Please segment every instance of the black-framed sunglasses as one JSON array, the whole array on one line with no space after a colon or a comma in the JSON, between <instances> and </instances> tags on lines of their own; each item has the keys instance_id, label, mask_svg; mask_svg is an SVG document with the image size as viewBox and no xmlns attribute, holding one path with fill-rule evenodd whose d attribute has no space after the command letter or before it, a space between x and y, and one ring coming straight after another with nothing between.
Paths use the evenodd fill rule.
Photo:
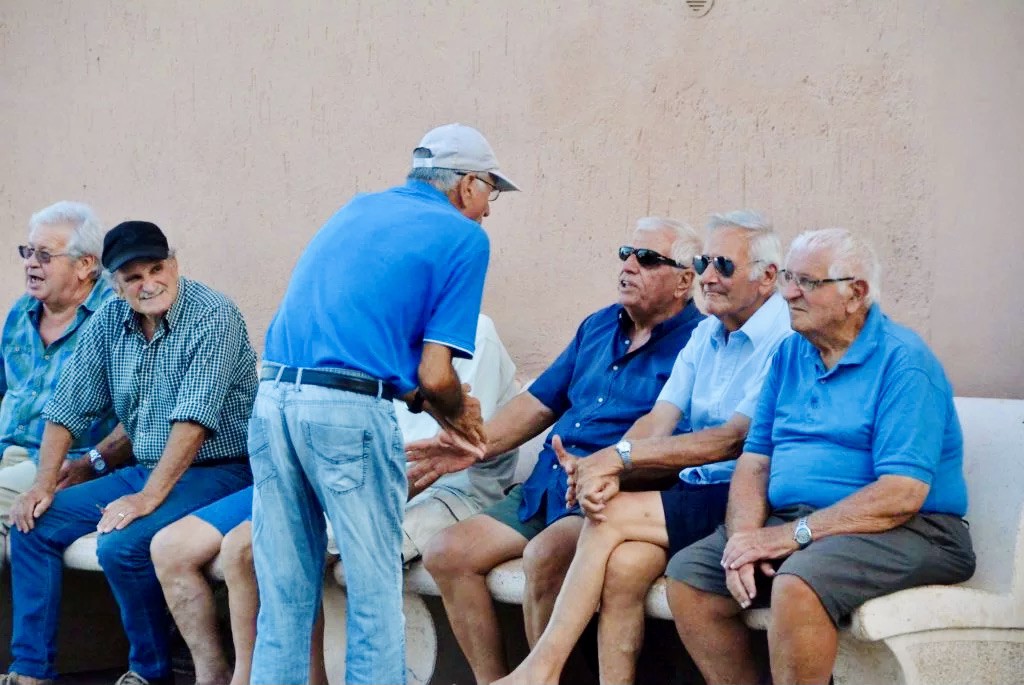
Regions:
<instances>
[{"instance_id":1,"label":"black-framed sunglasses","mask_svg":"<svg viewBox=\"0 0 1024 685\"><path fill-rule=\"evenodd\" d=\"M635 255L637 261L642 267L651 268L660 265L666 265L681 269L687 268L687 265L682 264L653 250L645 248L637 248L627 245L623 245L618 250L618 255L621 261L626 261L631 255Z\"/></svg>"},{"instance_id":2,"label":"black-framed sunglasses","mask_svg":"<svg viewBox=\"0 0 1024 685\"><path fill-rule=\"evenodd\" d=\"M477 172L459 172L459 176L473 175L478 180L491 188L488 198L489 202L493 202L497 200L501 193L501 190L496 185L477 175Z\"/></svg>"},{"instance_id":3,"label":"black-framed sunglasses","mask_svg":"<svg viewBox=\"0 0 1024 685\"><path fill-rule=\"evenodd\" d=\"M693 258L693 266L697 274L701 275L705 272L709 265L713 265L718 273L725 278L729 278L735 273L736 267L736 263L731 259L727 257L719 255L714 257L706 255L698 255Z\"/></svg>"},{"instance_id":4,"label":"black-framed sunglasses","mask_svg":"<svg viewBox=\"0 0 1024 685\"><path fill-rule=\"evenodd\" d=\"M788 270L781 270L779 273L781 281L785 286L795 282L798 289L804 292L809 292L815 290L825 284L845 282L856 280L853 276L848 277L817 279L812 279L792 272Z\"/></svg>"},{"instance_id":5,"label":"black-framed sunglasses","mask_svg":"<svg viewBox=\"0 0 1024 685\"><path fill-rule=\"evenodd\" d=\"M59 253L53 253L41 248L36 248L26 245L21 245L17 247L19 255L24 259L29 259L34 255L39 263L44 265L49 264L54 257L63 256L70 256L69 252Z\"/></svg>"}]
</instances>

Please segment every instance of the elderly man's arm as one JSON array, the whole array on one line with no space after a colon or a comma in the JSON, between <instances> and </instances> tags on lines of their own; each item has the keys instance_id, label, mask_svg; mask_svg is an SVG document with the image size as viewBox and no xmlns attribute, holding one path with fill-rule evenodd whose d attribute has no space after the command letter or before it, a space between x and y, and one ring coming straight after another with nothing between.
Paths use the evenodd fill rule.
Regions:
<instances>
[{"instance_id":1,"label":"elderly man's arm","mask_svg":"<svg viewBox=\"0 0 1024 685\"><path fill-rule=\"evenodd\" d=\"M67 428L59 424L48 421L45 425L42 441L39 451L39 462L34 482L30 489L17 497L10 512L11 521L21 532L26 533L34 528L34 521L46 511L52 502L57 483L59 471L65 457L73 442L73 435Z\"/></svg>"},{"instance_id":2,"label":"elderly man's arm","mask_svg":"<svg viewBox=\"0 0 1024 685\"><path fill-rule=\"evenodd\" d=\"M118 423L112 431L95 446L109 469L115 468L129 461L132 457L132 443L125 430L123 424ZM61 464L56 486L58 491L92 479L97 475L94 470L89 456L85 455L76 459L67 459Z\"/></svg>"},{"instance_id":3,"label":"elderly man's arm","mask_svg":"<svg viewBox=\"0 0 1024 685\"><path fill-rule=\"evenodd\" d=\"M140 492L121 497L108 504L97 527L98 532L106 533L116 529L122 529L135 520L151 513L160 506L181 477L191 465L208 434L208 430L200 424L191 422L175 422L172 427L165 447L158 463L148 478L145 486Z\"/></svg>"},{"instance_id":4,"label":"elderly man's arm","mask_svg":"<svg viewBox=\"0 0 1024 685\"><path fill-rule=\"evenodd\" d=\"M479 403L470 403L466 401L466 394L462 384L452 364L452 352L449 347L437 343L425 342L418 370L419 392L423 399L423 408L431 414L445 430L473 444L483 444L484 437Z\"/></svg>"}]
</instances>

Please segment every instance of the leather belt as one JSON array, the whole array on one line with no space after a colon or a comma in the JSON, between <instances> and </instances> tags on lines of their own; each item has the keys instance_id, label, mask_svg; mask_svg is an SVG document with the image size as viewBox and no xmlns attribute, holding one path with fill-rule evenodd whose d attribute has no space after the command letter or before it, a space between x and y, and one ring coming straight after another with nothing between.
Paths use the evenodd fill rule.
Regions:
<instances>
[{"instance_id":1,"label":"leather belt","mask_svg":"<svg viewBox=\"0 0 1024 685\"><path fill-rule=\"evenodd\" d=\"M394 387L390 384L379 380L355 377L342 374L312 369L301 369L300 383L304 384L337 389L380 398L389 401L393 400L397 394ZM294 383L299 374L300 369L293 367L268 366L262 369L260 375L260 381L273 381L277 380L287 383Z\"/></svg>"}]
</instances>

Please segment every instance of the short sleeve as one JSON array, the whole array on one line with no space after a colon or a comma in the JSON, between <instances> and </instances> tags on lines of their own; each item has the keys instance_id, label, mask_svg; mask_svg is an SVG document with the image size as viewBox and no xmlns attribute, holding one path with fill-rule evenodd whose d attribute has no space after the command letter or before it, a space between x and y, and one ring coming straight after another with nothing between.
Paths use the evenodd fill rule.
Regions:
<instances>
[{"instance_id":1,"label":"short sleeve","mask_svg":"<svg viewBox=\"0 0 1024 685\"><path fill-rule=\"evenodd\" d=\"M446 263L441 266L446 272L446 276L441 283L436 302L426 326L423 340L450 347L455 357L472 358L475 348L475 333L482 300L483 288L489 260L489 241L481 228L474 233L461 247L448 257Z\"/></svg>"},{"instance_id":2,"label":"short sleeve","mask_svg":"<svg viewBox=\"0 0 1024 685\"><path fill-rule=\"evenodd\" d=\"M529 387L528 391L559 417L567 411L570 405L569 396L569 389L576 366L584 329L590 320L588 317L580 326L573 341L568 345L556 359Z\"/></svg>"},{"instance_id":3,"label":"short sleeve","mask_svg":"<svg viewBox=\"0 0 1024 685\"><path fill-rule=\"evenodd\" d=\"M888 374L877 405L875 431L872 449L876 475L898 475L911 477L930 485L940 458L949 408L949 399L943 391L933 383L925 371L917 367Z\"/></svg>"},{"instance_id":4,"label":"short sleeve","mask_svg":"<svg viewBox=\"0 0 1024 685\"><path fill-rule=\"evenodd\" d=\"M756 370L748 379L744 387L744 395L734 411L752 419L754 417L765 380L771 368L775 355L774 349L771 354L767 355Z\"/></svg>"},{"instance_id":5,"label":"short sleeve","mask_svg":"<svg viewBox=\"0 0 1024 685\"><path fill-rule=\"evenodd\" d=\"M675 360L669 377L658 396L657 401L667 402L678 408L684 416L689 416L694 385L695 381L699 351L708 341L706 337L700 335L699 328L678 354Z\"/></svg>"},{"instance_id":6,"label":"short sleeve","mask_svg":"<svg viewBox=\"0 0 1024 685\"><path fill-rule=\"evenodd\" d=\"M743 451L772 457L774 448L772 437L779 391L781 384L781 378L784 354L780 351L773 356L759 394Z\"/></svg>"}]
</instances>

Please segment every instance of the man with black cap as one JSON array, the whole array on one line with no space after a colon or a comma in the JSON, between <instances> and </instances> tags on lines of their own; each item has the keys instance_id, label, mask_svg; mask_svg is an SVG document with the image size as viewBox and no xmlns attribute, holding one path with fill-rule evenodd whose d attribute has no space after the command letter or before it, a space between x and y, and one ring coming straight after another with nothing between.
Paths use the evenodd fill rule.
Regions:
<instances>
[{"instance_id":1,"label":"man with black cap","mask_svg":"<svg viewBox=\"0 0 1024 685\"><path fill-rule=\"evenodd\" d=\"M468 396L452 366L452 357L472 357L490 243L479 225L500 193L519 189L500 172L493 150L481 134L470 126L451 124L430 130L415 149L406 185L354 198L323 225L299 260L283 300L267 334L262 375L249 435L255 484L253 504L253 549L261 600L251 682L259 684L304 683L308 672L310 630L319 607L326 542L324 512L333 528L346 573L348 602L346 682L388 685L406 682L402 605L402 514L408 494L403 443L391 399L400 396L414 412L428 411L457 440L474 444L482 456L484 441L479 403Z\"/></svg>"},{"instance_id":2,"label":"man with black cap","mask_svg":"<svg viewBox=\"0 0 1024 685\"><path fill-rule=\"evenodd\" d=\"M13 607L12 666L0 685L29 684L52 681L63 551L77 538L98 529L97 556L121 610L124 628L130 643L129 670L117 681L119 685L142 685L173 682L168 647L169 625L163 595L150 558L150 539L165 525L252 482L246 447L246 428L256 387L256 360L240 311L226 296L178 275L178 264L161 230L150 222L130 221L120 224L105 235L102 262L121 298L109 301L91 317L44 413L46 421L35 483L15 503L10 515L16 527L11 536ZM74 438L111 407L131 440L136 463L100 478L55 493L59 468Z\"/></svg>"}]
</instances>

